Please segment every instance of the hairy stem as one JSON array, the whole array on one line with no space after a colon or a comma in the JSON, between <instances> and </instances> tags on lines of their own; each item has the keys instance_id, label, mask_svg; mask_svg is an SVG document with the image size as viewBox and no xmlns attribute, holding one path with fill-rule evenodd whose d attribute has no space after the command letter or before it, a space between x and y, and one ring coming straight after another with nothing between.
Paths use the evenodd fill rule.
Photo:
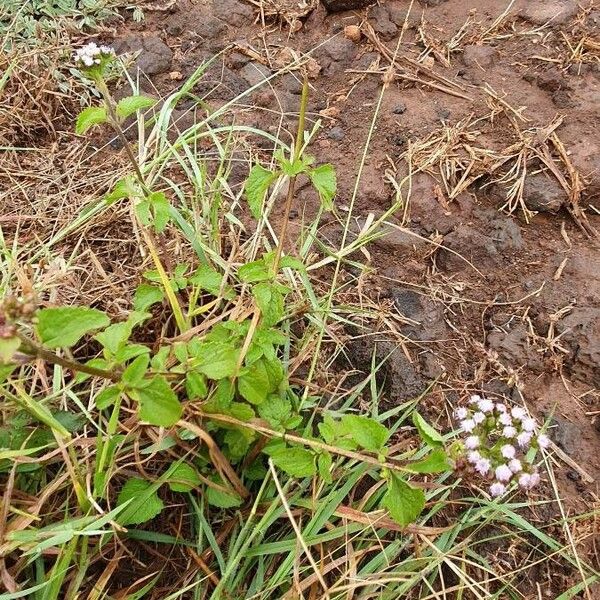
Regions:
<instances>
[{"instance_id":1,"label":"hairy stem","mask_svg":"<svg viewBox=\"0 0 600 600\"><path fill-rule=\"evenodd\" d=\"M75 360L65 358L39 345L33 340L18 331L16 334L23 344L19 349L24 354L38 358L50 363L55 364L76 372L80 372L110 380L115 383L120 381L120 372L116 371L109 371L83 364Z\"/></svg>"}]
</instances>

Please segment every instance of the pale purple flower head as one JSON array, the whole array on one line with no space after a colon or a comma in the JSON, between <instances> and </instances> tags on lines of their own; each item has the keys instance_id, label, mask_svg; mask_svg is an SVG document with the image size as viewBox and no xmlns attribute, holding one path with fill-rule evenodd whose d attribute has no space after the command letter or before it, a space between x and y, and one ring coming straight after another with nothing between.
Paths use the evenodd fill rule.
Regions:
<instances>
[{"instance_id":1,"label":"pale purple flower head","mask_svg":"<svg viewBox=\"0 0 600 600\"><path fill-rule=\"evenodd\" d=\"M507 444L501 447L501 453L504 458L510 459L514 458L516 453L516 450L513 445Z\"/></svg>"},{"instance_id":2,"label":"pale purple flower head","mask_svg":"<svg viewBox=\"0 0 600 600\"><path fill-rule=\"evenodd\" d=\"M505 404L501 403L496 403L495 408L497 412L503 413L507 411L507 408Z\"/></svg>"},{"instance_id":3,"label":"pale purple flower head","mask_svg":"<svg viewBox=\"0 0 600 600\"><path fill-rule=\"evenodd\" d=\"M114 50L108 46L98 46L95 42L91 42L75 51L74 57L74 61L81 64L86 67L91 67L94 65L99 65L101 62L101 58L114 54Z\"/></svg>"},{"instance_id":4,"label":"pale purple flower head","mask_svg":"<svg viewBox=\"0 0 600 600\"><path fill-rule=\"evenodd\" d=\"M491 467L491 463L489 459L485 458L481 458L474 466L476 471L482 475L485 475L490 471Z\"/></svg>"},{"instance_id":5,"label":"pale purple flower head","mask_svg":"<svg viewBox=\"0 0 600 600\"><path fill-rule=\"evenodd\" d=\"M506 490L506 486L503 484L499 482L495 482L490 486L489 491L491 496L494 497L498 497L504 494Z\"/></svg>"},{"instance_id":6,"label":"pale purple flower head","mask_svg":"<svg viewBox=\"0 0 600 600\"><path fill-rule=\"evenodd\" d=\"M508 465L510 469L513 473L517 473L523 470L521 461L519 459L513 458L513 459L509 461Z\"/></svg>"},{"instance_id":7,"label":"pale purple flower head","mask_svg":"<svg viewBox=\"0 0 600 600\"><path fill-rule=\"evenodd\" d=\"M471 404L475 404L479 402L482 399L480 395L476 394L475 394L473 395L472 395L469 401Z\"/></svg>"},{"instance_id":8,"label":"pale purple flower head","mask_svg":"<svg viewBox=\"0 0 600 600\"><path fill-rule=\"evenodd\" d=\"M551 441L549 437L548 436L544 434L540 434L537 439L538 444L540 448L545 449L547 449L550 445Z\"/></svg>"},{"instance_id":9,"label":"pale purple flower head","mask_svg":"<svg viewBox=\"0 0 600 600\"><path fill-rule=\"evenodd\" d=\"M508 466L503 464L496 467L495 472L496 479L501 482L505 481L509 481L513 474L512 470Z\"/></svg>"},{"instance_id":10,"label":"pale purple flower head","mask_svg":"<svg viewBox=\"0 0 600 600\"><path fill-rule=\"evenodd\" d=\"M511 426L505 426L503 429L503 434L502 432L503 437L508 438L514 438L517 434L517 430L515 427Z\"/></svg>"},{"instance_id":11,"label":"pale purple flower head","mask_svg":"<svg viewBox=\"0 0 600 600\"><path fill-rule=\"evenodd\" d=\"M461 422L461 427L463 431L471 433L470 432L475 428L476 424L472 419L466 419L462 421Z\"/></svg>"},{"instance_id":12,"label":"pale purple flower head","mask_svg":"<svg viewBox=\"0 0 600 600\"><path fill-rule=\"evenodd\" d=\"M528 432L525 431L520 433L517 437L517 442L520 447L524 449L528 446L531 441L532 437L532 433Z\"/></svg>"},{"instance_id":13,"label":"pale purple flower head","mask_svg":"<svg viewBox=\"0 0 600 600\"><path fill-rule=\"evenodd\" d=\"M468 461L473 464L477 463L482 458L480 453L478 451L474 450L475 451L470 451L467 456Z\"/></svg>"},{"instance_id":14,"label":"pale purple flower head","mask_svg":"<svg viewBox=\"0 0 600 600\"><path fill-rule=\"evenodd\" d=\"M505 413L501 413L498 419L498 420L502 425L507 426L512 426L513 422L513 420L510 415L511 414Z\"/></svg>"},{"instance_id":15,"label":"pale purple flower head","mask_svg":"<svg viewBox=\"0 0 600 600\"><path fill-rule=\"evenodd\" d=\"M483 422L486 418L484 413L479 411L480 412L475 412L472 416L472 420L477 424L479 424Z\"/></svg>"},{"instance_id":16,"label":"pale purple flower head","mask_svg":"<svg viewBox=\"0 0 600 600\"><path fill-rule=\"evenodd\" d=\"M519 485L524 489L530 489L538 485L540 481L539 473L535 472L530 474L528 473L523 473L519 478Z\"/></svg>"},{"instance_id":17,"label":"pale purple flower head","mask_svg":"<svg viewBox=\"0 0 600 600\"><path fill-rule=\"evenodd\" d=\"M456 419L461 420L465 419L468 415L468 409L464 407L460 407L455 410L454 414Z\"/></svg>"},{"instance_id":18,"label":"pale purple flower head","mask_svg":"<svg viewBox=\"0 0 600 600\"><path fill-rule=\"evenodd\" d=\"M494 407L494 403L490 400L489 399L481 398L477 403L477 405L480 411L484 413L488 413L493 411Z\"/></svg>"},{"instance_id":19,"label":"pale purple flower head","mask_svg":"<svg viewBox=\"0 0 600 600\"><path fill-rule=\"evenodd\" d=\"M523 430L530 432L534 431L536 427L536 420L530 417L527 417L522 420L522 426Z\"/></svg>"},{"instance_id":20,"label":"pale purple flower head","mask_svg":"<svg viewBox=\"0 0 600 600\"><path fill-rule=\"evenodd\" d=\"M526 417L526 411L521 407L513 407L511 410L512 417L520 420Z\"/></svg>"},{"instance_id":21,"label":"pale purple flower head","mask_svg":"<svg viewBox=\"0 0 600 600\"><path fill-rule=\"evenodd\" d=\"M480 439L477 435L473 435L468 437L465 441L465 447L469 450L474 450L479 447L480 443Z\"/></svg>"}]
</instances>

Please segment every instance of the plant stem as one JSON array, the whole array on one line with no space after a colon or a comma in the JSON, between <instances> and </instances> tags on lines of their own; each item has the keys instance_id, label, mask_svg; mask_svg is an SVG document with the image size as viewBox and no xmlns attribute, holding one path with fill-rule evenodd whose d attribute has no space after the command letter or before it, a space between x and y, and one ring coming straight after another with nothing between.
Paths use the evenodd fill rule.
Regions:
<instances>
[{"instance_id":1,"label":"plant stem","mask_svg":"<svg viewBox=\"0 0 600 600\"><path fill-rule=\"evenodd\" d=\"M165 293L170 304L180 333L183 333L189 329L189 323L185 317L179 300L176 293L172 289L169 276L161 261L153 235L144 225L140 223L140 227L142 234L162 283ZM121 127L119 118L116 112L113 100L109 90L103 78L99 77L96 81L97 86L103 97L109 116L109 122L121 141L140 185L145 194L149 194L150 190L146 185L144 177L139 164L135 157L133 150Z\"/></svg>"},{"instance_id":2,"label":"plant stem","mask_svg":"<svg viewBox=\"0 0 600 600\"><path fill-rule=\"evenodd\" d=\"M60 356L53 352L39 345L34 341L18 331L17 334L23 345L19 350L25 354L41 359L47 362L61 366L72 371L85 373L90 375L104 378L116 383L120 381L120 371L109 371L83 364L75 360L68 359Z\"/></svg>"},{"instance_id":3,"label":"plant stem","mask_svg":"<svg viewBox=\"0 0 600 600\"><path fill-rule=\"evenodd\" d=\"M280 262L287 233L290 212L294 196L295 186L297 175L290 176L284 210L282 224L277 246L275 258L273 264L273 274L276 275L278 271ZM305 119L308 102L308 80L306 72L304 76L297 131L292 160L294 164L300 157L303 145L304 135Z\"/></svg>"}]
</instances>

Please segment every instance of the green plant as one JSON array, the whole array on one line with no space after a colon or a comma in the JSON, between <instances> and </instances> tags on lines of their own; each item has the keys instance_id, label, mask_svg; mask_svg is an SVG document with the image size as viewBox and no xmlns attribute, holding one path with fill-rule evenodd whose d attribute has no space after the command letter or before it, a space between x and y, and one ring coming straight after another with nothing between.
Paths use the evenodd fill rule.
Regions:
<instances>
[{"instance_id":1,"label":"green plant","mask_svg":"<svg viewBox=\"0 0 600 600\"><path fill-rule=\"evenodd\" d=\"M315 165L305 152L318 126L305 133L306 85L296 138L289 147L277 136L222 123L228 106L202 115L174 140L168 136L170 117L179 99L189 97L206 64L160 105L138 93L115 103L103 79L102 62L113 63L112 53L90 47L91 69L103 102L84 111L76 124L80 134L99 124L114 128L129 160L128 173L106 178L108 194L89 203L76 218L39 245L26 248L30 262L39 259L104 211L131 207L133 229L152 264L143 268L128 314L115 320L93 306L47 306L45 290L34 287L4 300L0 350L1 387L7 419L0 431L0 469L12 510L0 544L0 558L18 556L16 572L23 589L13 593L46 599L112 596L112 571L135 543L161 545L161 568L151 568L118 595L129 598L292 598L302 594L343 600L351 589L357 598L444 595L447 589L486 598L518 593L518 572L494 572L482 540L503 541L510 531L534 557L566 550L548 534L556 522L537 527L519 514L522 504L452 496L458 484L447 477L446 439L418 414L419 397L382 412L377 360L365 379L343 393L333 393L313 375L330 357L320 345L330 322L341 325L356 317L377 318L352 305L337 306L333 296L353 283L321 288L315 273L349 259L353 252L375 236L379 218L367 232L335 252L321 246L319 259L312 258L319 217L336 194L333 168ZM298 238L295 252L288 254L287 216L294 199L294 181L300 173L310 178L323 200L317 215ZM265 136L279 149L258 164L252 150L248 178L236 193L228 186L228 176L239 133ZM181 586L152 589L170 567L168 553L180 550L194 560ZM3 283L12 280L11 266L25 250L4 248ZM238 215L246 201L256 218L251 232L245 231ZM132 121L139 126L138 146L129 142L126 130ZM283 192L285 204L279 228L272 212ZM170 252L169 237L187 248L183 258ZM582 580L593 581L596 573L583 563ZM40 499L25 505L13 489ZM492 582L484 587L474 575L481 570ZM566 553L565 564L577 565L578 557ZM200 142L211 142L212 156L203 151Z\"/></svg>"}]
</instances>

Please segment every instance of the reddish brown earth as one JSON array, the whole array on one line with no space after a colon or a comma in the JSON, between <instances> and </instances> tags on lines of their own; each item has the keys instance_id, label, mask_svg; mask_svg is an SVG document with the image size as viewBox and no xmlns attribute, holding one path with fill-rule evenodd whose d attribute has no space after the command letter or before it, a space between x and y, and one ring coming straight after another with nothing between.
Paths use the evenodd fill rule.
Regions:
<instances>
[{"instance_id":1,"label":"reddish brown earth","mask_svg":"<svg viewBox=\"0 0 600 600\"><path fill-rule=\"evenodd\" d=\"M362 280L364 291L410 323L398 327L411 359L398 349L384 370L390 403L422 393L433 378L439 378L435 393L425 401L434 417L472 391L481 389L525 403L540 420L550 419L550 435L562 452L554 471L569 510L591 510L597 504L600 475L600 239L593 231L600 228L600 8L592 3L558 0L507 4L480 0L381 1L367 9L328 14L319 2L307 2L304 11L294 2L223 0L178 1L165 11L147 13L147 21L137 26L127 22L117 34L116 45L121 51L145 48L139 66L150 74L152 84L164 94L190 75L202 60L222 52L195 92L217 107L288 64L294 55L311 55L310 118L324 121L312 151L318 160L334 163L339 177L338 212L344 219L380 94L385 87L354 204L353 229L357 231L370 213L380 216L395 201L391 179L399 182L407 172L407 151L412 148L412 189L402 188L406 204L390 221L402 226L370 246ZM280 126L292 136L301 87L299 70L292 70L252 93L237 108L236 120L276 132ZM523 199L536 214L527 222L521 207L502 212L509 184L495 183L515 161L491 170L500 157L509 157L513 143L526 153ZM459 172L443 178L438 161L425 168L418 146L430 136L449 139L463 123L462 145L445 148ZM369 364L374 345L349 341L347 349L356 369ZM307 186L297 192L295 216L314 213L317 200ZM469 151L476 157L470 173L482 176L458 194L450 193L469 163ZM328 218L321 235L335 245L341 237L338 219ZM545 152L554 174L537 159L534 149ZM378 353L386 355L394 345L389 343L378 345ZM390 72L418 79L414 81L389 77ZM456 40L452 53L444 50L451 39ZM427 53L418 71L414 64ZM180 126L191 117L182 113ZM519 131L527 141L519 146Z\"/></svg>"}]
</instances>

